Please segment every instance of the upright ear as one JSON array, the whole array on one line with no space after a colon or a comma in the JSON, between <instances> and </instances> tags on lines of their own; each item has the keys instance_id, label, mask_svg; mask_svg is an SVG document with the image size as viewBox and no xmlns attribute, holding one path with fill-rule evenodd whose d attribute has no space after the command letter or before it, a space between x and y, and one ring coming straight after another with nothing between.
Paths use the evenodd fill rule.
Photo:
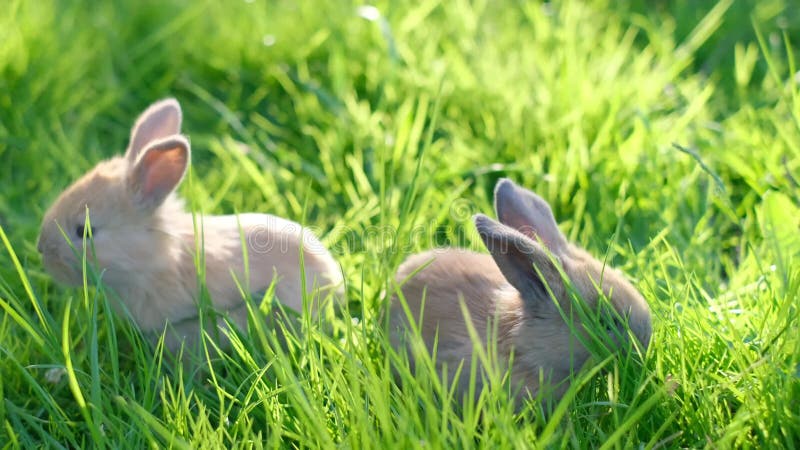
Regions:
<instances>
[{"instance_id":1,"label":"upright ear","mask_svg":"<svg viewBox=\"0 0 800 450\"><path fill-rule=\"evenodd\" d=\"M162 140L151 143L141 151L141 155L130 169L128 175L130 188L136 203L140 206L146 208L154 208L162 204L168 195L173 192L180 183L187 169L190 158L190 149L188 141L183 136L175 135Z\"/></svg>"},{"instance_id":2,"label":"upright ear","mask_svg":"<svg viewBox=\"0 0 800 450\"><path fill-rule=\"evenodd\" d=\"M495 221L482 214L474 215L474 221L478 232L499 268L508 282L519 291L524 299L531 305L536 305L543 301L549 302L551 298L548 287L557 298L562 296L563 284L560 273L557 267L558 257L549 255L541 245L513 229Z\"/></svg>"},{"instance_id":3,"label":"upright ear","mask_svg":"<svg viewBox=\"0 0 800 450\"><path fill-rule=\"evenodd\" d=\"M173 98L168 98L157 102L149 106L138 118L132 129L128 148L126 154L129 164L134 164L137 160L143 149L151 143L180 133L180 129L182 120L182 113L179 103Z\"/></svg>"},{"instance_id":4,"label":"upright ear","mask_svg":"<svg viewBox=\"0 0 800 450\"><path fill-rule=\"evenodd\" d=\"M495 190L495 209L500 222L535 240L541 240L550 251L557 255L562 255L568 250L568 242L558 227L549 204L539 196L530 191L520 187L508 179L501 179L497 184Z\"/></svg>"}]
</instances>

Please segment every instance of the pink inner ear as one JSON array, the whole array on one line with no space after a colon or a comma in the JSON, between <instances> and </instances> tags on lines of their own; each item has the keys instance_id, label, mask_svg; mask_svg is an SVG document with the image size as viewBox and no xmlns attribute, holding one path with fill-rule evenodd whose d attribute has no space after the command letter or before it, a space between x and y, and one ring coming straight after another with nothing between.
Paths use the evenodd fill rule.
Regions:
<instances>
[{"instance_id":1,"label":"pink inner ear","mask_svg":"<svg viewBox=\"0 0 800 450\"><path fill-rule=\"evenodd\" d=\"M187 153L181 146L150 151L144 154L140 163L143 173L141 188L141 193L144 198L160 197L166 195L175 188L182 177L187 163L186 159Z\"/></svg>"},{"instance_id":2,"label":"pink inner ear","mask_svg":"<svg viewBox=\"0 0 800 450\"><path fill-rule=\"evenodd\" d=\"M173 99L167 99L153 104L144 111L137 120L132 131L127 156L131 164L135 163L141 152L147 145L180 132L181 120L181 112L179 104Z\"/></svg>"}]
</instances>

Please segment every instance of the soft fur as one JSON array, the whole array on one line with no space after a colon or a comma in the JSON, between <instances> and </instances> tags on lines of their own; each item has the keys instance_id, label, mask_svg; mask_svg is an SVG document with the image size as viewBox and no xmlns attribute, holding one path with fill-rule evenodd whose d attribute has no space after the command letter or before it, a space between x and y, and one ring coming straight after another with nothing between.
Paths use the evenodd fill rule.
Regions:
<instances>
[{"instance_id":1,"label":"soft fur","mask_svg":"<svg viewBox=\"0 0 800 450\"><path fill-rule=\"evenodd\" d=\"M573 330L587 337L561 273L568 277L590 310L597 310L601 290L621 318L627 318L627 327L609 317L609 342L620 347L629 328L643 349L647 348L651 334L651 319L648 305L641 295L617 270L607 267L583 250L568 242L558 228L549 205L536 195L503 178L498 182L495 192L495 207L501 224L483 215L476 215L473 221L491 255L456 249L439 249L411 256L399 268L396 278L414 321L421 325L420 332L426 346L432 352L436 341L436 361L440 368L446 364L451 381L459 365L464 364L458 386L462 395L466 393L473 347L459 302L465 305L482 345L486 345L489 330L495 329L499 363L507 364L513 350L511 383L520 399L539 394L540 389L547 388L551 398L559 398L567 388L569 375L587 360L589 353ZM401 350L409 344L408 318L398 298L394 298L391 307L391 337L393 346ZM482 389L479 377L477 393Z\"/></svg>"},{"instance_id":2,"label":"soft fur","mask_svg":"<svg viewBox=\"0 0 800 450\"><path fill-rule=\"evenodd\" d=\"M196 258L204 265L205 283L215 308L229 315L240 328L246 326L247 314L240 288L254 294L264 293L275 279L276 298L296 311L301 311L304 292L311 298L341 289L342 275L337 263L313 233L294 222L265 214L241 214L237 216L191 216L174 192L184 176L190 161L189 141L180 134L181 110L177 100L169 99L154 103L140 116L132 130L126 154L102 162L62 193L45 215L38 245L46 269L60 282L71 285L81 284L80 263L69 244L81 251L83 236L79 236L88 209L95 253L89 247L88 261L97 263L105 285L115 291L122 303L114 305L122 312L127 311L143 331L156 335L169 323L175 325L167 335L167 346L175 352L185 339L190 345L199 338L197 301L200 286ZM304 256L305 284L301 279L300 251ZM248 267L246 271L242 241L246 247Z\"/></svg>"}]
</instances>

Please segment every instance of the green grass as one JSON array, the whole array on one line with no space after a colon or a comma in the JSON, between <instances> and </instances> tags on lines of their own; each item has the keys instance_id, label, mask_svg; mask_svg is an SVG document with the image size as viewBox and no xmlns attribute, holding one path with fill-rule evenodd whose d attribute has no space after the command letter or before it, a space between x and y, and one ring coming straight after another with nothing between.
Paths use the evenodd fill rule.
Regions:
<instances>
[{"instance_id":1,"label":"green grass","mask_svg":"<svg viewBox=\"0 0 800 450\"><path fill-rule=\"evenodd\" d=\"M499 448L531 446L585 448L800 447L800 334L798 328L800 277L800 85L796 60L800 46L800 9L790 0L699 2L610 1L534 3L474 1L379 2L379 19L347 2L264 2L7 0L0 12L0 400L0 447L206 447ZM45 274L34 244L44 211L62 189L101 159L123 151L131 122L146 105L168 95L182 102L194 153L191 177L180 190L195 210L210 213L262 211L306 222L332 248L346 273L348 308L330 328L307 321L283 349L255 319L251 334L241 336L227 356L199 375L172 371L131 325L110 313L104 288L64 289ZM388 346L381 314L396 266L410 253L445 244L482 248L469 218L475 212L491 213L491 187L505 175L549 200L567 236L631 274L652 307L655 332L643 365L611 358L576 375L575 388L545 414L532 402L517 415L500 385L461 406L429 364L411 374Z\"/></svg>"}]
</instances>

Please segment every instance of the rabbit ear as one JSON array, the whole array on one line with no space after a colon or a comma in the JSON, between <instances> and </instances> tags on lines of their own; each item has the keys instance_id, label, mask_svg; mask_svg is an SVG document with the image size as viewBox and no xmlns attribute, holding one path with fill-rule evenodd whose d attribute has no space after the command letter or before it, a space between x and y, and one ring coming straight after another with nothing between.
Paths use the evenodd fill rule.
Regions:
<instances>
[{"instance_id":1,"label":"rabbit ear","mask_svg":"<svg viewBox=\"0 0 800 450\"><path fill-rule=\"evenodd\" d=\"M136 203L145 208L154 208L162 204L168 195L173 192L180 183L187 169L190 158L190 147L188 141L182 136L176 135L150 144L142 150L140 157L132 167L128 175L131 190Z\"/></svg>"},{"instance_id":2,"label":"rabbit ear","mask_svg":"<svg viewBox=\"0 0 800 450\"><path fill-rule=\"evenodd\" d=\"M495 209L500 222L535 240L540 239L551 252L558 255L563 255L567 250L568 244L566 239L559 229L556 222L551 209L547 202L534 193L518 186L509 179L501 179L497 184L495 190Z\"/></svg>"},{"instance_id":3,"label":"rabbit ear","mask_svg":"<svg viewBox=\"0 0 800 450\"><path fill-rule=\"evenodd\" d=\"M512 286L518 290L524 299L533 305L550 299L548 288L556 293L562 284L561 274L556 266L557 257L549 255L538 243L509 227L497 222L482 214L477 214L474 218L475 225L488 250L506 279Z\"/></svg>"},{"instance_id":4,"label":"rabbit ear","mask_svg":"<svg viewBox=\"0 0 800 450\"><path fill-rule=\"evenodd\" d=\"M179 103L173 98L169 98L155 103L151 105L140 115L131 131L130 141L126 156L130 164L134 164L137 160L142 150L152 142L171 136L179 134L182 120L182 113Z\"/></svg>"}]
</instances>

